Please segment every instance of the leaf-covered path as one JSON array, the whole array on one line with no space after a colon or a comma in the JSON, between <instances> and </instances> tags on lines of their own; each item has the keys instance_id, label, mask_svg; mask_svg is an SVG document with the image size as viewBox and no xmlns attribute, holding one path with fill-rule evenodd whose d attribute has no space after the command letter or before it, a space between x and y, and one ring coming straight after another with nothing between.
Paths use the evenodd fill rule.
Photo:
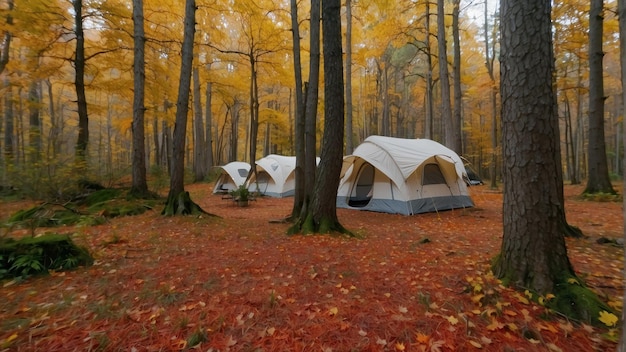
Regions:
<instances>
[{"instance_id":1,"label":"leaf-covered path","mask_svg":"<svg viewBox=\"0 0 626 352\"><path fill-rule=\"evenodd\" d=\"M269 221L285 217L291 211L292 199L259 199L243 209L211 193L211 185L186 186L195 202L218 217L161 217L158 209L139 216L114 219L105 225L61 229L74 235L75 242L87 246L97 259L94 266L16 282L3 282L0 291L0 351L174 351L196 346L202 351L606 351L616 348L610 337L620 332L569 322L530 300L527 294L503 288L489 273L489 262L499 250L502 232L501 215L502 194L489 191L485 185L470 190L477 208L411 216L339 210L341 224L362 236L361 240L326 236L285 236L288 225ZM589 238L567 240L570 257L578 274L612 305L621 303L623 248L595 243L598 237L620 238L623 232L621 203L588 202L577 199L582 187L566 186L568 222L581 228ZM20 204L1 204L0 216L3 220Z\"/></svg>"}]
</instances>

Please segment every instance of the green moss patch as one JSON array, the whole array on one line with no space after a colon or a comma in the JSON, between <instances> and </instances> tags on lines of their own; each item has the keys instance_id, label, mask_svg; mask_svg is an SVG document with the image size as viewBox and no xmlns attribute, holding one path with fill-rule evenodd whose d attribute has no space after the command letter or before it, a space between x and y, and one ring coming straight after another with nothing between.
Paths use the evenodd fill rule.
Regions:
<instances>
[{"instance_id":1,"label":"green moss patch","mask_svg":"<svg viewBox=\"0 0 626 352\"><path fill-rule=\"evenodd\" d=\"M68 235L51 234L38 237L27 237L19 240L7 239L3 239L0 243L0 279L4 279L18 277L24 277L46 273L50 270L66 270L75 268L79 266L90 265L93 263L93 259L85 248L75 245Z\"/></svg>"},{"instance_id":2,"label":"green moss patch","mask_svg":"<svg viewBox=\"0 0 626 352\"><path fill-rule=\"evenodd\" d=\"M600 320L601 316L601 312L615 314L612 308L600 299L595 292L588 288L577 278L570 277L557 284L554 291L555 298L549 301L545 306L577 321L596 326L607 327L606 323Z\"/></svg>"}]
</instances>

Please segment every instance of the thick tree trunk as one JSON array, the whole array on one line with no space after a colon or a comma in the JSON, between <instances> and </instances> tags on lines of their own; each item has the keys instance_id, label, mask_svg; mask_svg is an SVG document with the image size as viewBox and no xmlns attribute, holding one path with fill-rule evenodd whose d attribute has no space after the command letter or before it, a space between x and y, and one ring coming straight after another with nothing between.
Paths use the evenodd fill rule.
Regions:
<instances>
[{"instance_id":1,"label":"thick tree trunk","mask_svg":"<svg viewBox=\"0 0 626 352\"><path fill-rule=\"evenodd\" d=\"M134 45L134 63L133 67L134 79L133 111L132 134L132 179L131 194L142 197L148 195L148 190L146 172L145 139L145 80L145 39L143 9L143 0L133 0Z\"/></svg>"},{"instance_id":2,"label":"thick tree trunk","mask_svg":"<svg viewBox=\"0 0 626 352\"><path fill-rule=\"evenodd\" d=\"M607 193L614 194L616 193L611 184L609 176L605 142L604 123L604 101L605 99L603 85L603 58L604 54L602 50L603 32L603 0L591 0L589 23L589 132L588 155L588 175L586 188L584 193Z\"/></svg>"},{"instance_id":3,"label":"thick tree trunk","mask_svg":"<svg viewBox=\"0 0 626 352\"><path fill-rule=\"evenodd\" d=\"M620 55L621 73L622 95L622 112L626 114L626 86L626 0L618 0L618 10L620 42ZM621 329L621 334L618 349L619 352L626 352L626 309L622 308L621 320L622 324ZM626 197L623 197L623 231L624 249L626 252ZM626 146L626 123L621 124L623 128L622 139L623 145ZM626 255L624 258L624 264L623 275L626 279ZM626 166L626 152L623 155L623 165ZM623 182L626 186L626 172L623 172ZM626 307L626 293L623 297L623 307Z\"/></svg>"},{"instance_id":4,"label":"thick tree trunk","mask_svg":"<svg viewBox=\"0 0 626 352\"><path fill-rule=\"evenodd\" d=\"M500 253L493 266L494 274L506 284L532 291L541 295L551 293L557 295L549 306L577 320L597 324L600 310L611 310L578 280L569 261L563 232L568 226L565 221L558 118L552 78L554 72L551 31L551 5L549 0L529 0L522 2L503 2L501 10L501 86L503 126L504 196L503 216L504 234Z\"/></svg>"},{"instance_id":5,"label":"thick tree trunk","mask_svg":"<svg viewBox=\"0 0 626 352\"><path fill-rule=\"evenodd\" d=\"M339 177L342 164L344 129L344 91L342 55L340 0L324 0L322 6L323 30L324 94L326 100L324 110L325 122L321 160L315 185L313 198L306 216L301 216L300 220L289 232L296 232L309 233L313 232L326 233L337 231L346 232L338 220L336 210L336 193L339 183Z\"/></svg>"},{"instance_id":6,"label":"thick tree trunk","mask_svg":"<svg viewBox=\"0 0 626 352\"><path fill-rule=\"evenodd\" d=\"M552 82L552 43L550 31L550 2L546 0L534 0L527 3L504 3L501 9L501 51L501 88L502 102L504 161L504 235L500 257L494 269L497 276L516 286L530 288L542 294L554 292L558 277L575 275L569 261L562 231L562 221L563 205L560 201L557 189L562 187L559 147L558 120L556 115ZM543 16L530 14L538 8Z\"/></svg>"},{"instance_id":7,"label":"thick tree trunk","mask_svg":"<svg viewBox=\"0 0 626 352\"><path fill-rule=\"evenodd\" d=\"M169 194L162 214L170 216L175 215L193 213L198 211L199 207L193 203L184 189L184 166L185 144L189 96L193 59L193 48L195 29L195 0L186 0L185 7L184 32L184 36L182 48L182 55L177 104L176 105L176 119L174 128L172 162Z\"/></svg>"}]
</instances>

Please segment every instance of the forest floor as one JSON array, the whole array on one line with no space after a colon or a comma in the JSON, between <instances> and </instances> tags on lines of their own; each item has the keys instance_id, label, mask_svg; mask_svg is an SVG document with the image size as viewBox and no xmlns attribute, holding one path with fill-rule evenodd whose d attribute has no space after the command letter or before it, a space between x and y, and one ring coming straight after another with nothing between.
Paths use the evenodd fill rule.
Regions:
<instances>
[{"instance_id":1,"label":"forest floor","mask_svg":"<svg viewBox=\"0 0 626 352\"><path fill-rule=\"evenodd\" d=\"M469 189L476 208L410 216L405 216L338 209L339 222L363 238L286 235L288 224L269 222L291 213L292 199L259 198L243 209L211 193L211 184L186 185L193 200L215 216L162 217L159 208L138 216L116 218L101 226L51 229L63 233L71 233L76 243L86 246L96 259L93 266L17 281L0 282L0 351L171 351L195 348L201 351L612 351L620 329L598 328L566 319L527 298L525 293L502 287L490 274L490 262L500 249L502 233L502 194L482 185ZM623 247L595 243L599 237L621 238L623 233L622 202L593 202L580 199L583 186L565 186L568 222L581 228L588 238L567 240L569 258L579 276L606 301L620 310L623 287ZM33 203L26 202L0 203L0 221Z\"/></svg>"}]
</instances>

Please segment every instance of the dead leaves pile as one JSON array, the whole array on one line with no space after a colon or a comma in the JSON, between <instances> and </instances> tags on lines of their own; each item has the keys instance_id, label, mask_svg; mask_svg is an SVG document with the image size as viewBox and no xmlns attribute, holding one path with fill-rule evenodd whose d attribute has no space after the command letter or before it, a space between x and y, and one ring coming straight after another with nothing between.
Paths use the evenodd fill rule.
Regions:
<instances>
[{"instance_id":1,"label":"dead leaves pile","mask_svg":"<svg viewBox=\"0 0 626 352\"><path fill-rule=\"evenodd\" d=\"M19 282L5 282L0 290L0 349L15 351L117 350L134 351L171 351L195 348L205 351L499 351L507 350L544 351L602 351L614 349L618 322L606 315L607 329L599 329L569 321L549 311L526 293L506 289L489 272L489 262L500 248L502 195L480 187L470 189L477 208L408 217L357 211L339 210L341 224L361 235L362 239L322 236L285 236L288 224L269 224L269 220L288 215L292 199L259 199L246 209L237 207L210 193L210 185L189 186L193 201L222 218L202 217L162 218L157 211L138 216L116 219L105 225L73 229L75 240L89 247L97 259L95 266ZM569 222L580 227L590 239L568 240L569 254L577 272L619 310L623 284L621 274L623 249L594 243L595 237L620 237L622 232L621 203L603 203L597 207L572 196L579 190L570 185L567 201Z\"/></svg>"}]
</instances>

